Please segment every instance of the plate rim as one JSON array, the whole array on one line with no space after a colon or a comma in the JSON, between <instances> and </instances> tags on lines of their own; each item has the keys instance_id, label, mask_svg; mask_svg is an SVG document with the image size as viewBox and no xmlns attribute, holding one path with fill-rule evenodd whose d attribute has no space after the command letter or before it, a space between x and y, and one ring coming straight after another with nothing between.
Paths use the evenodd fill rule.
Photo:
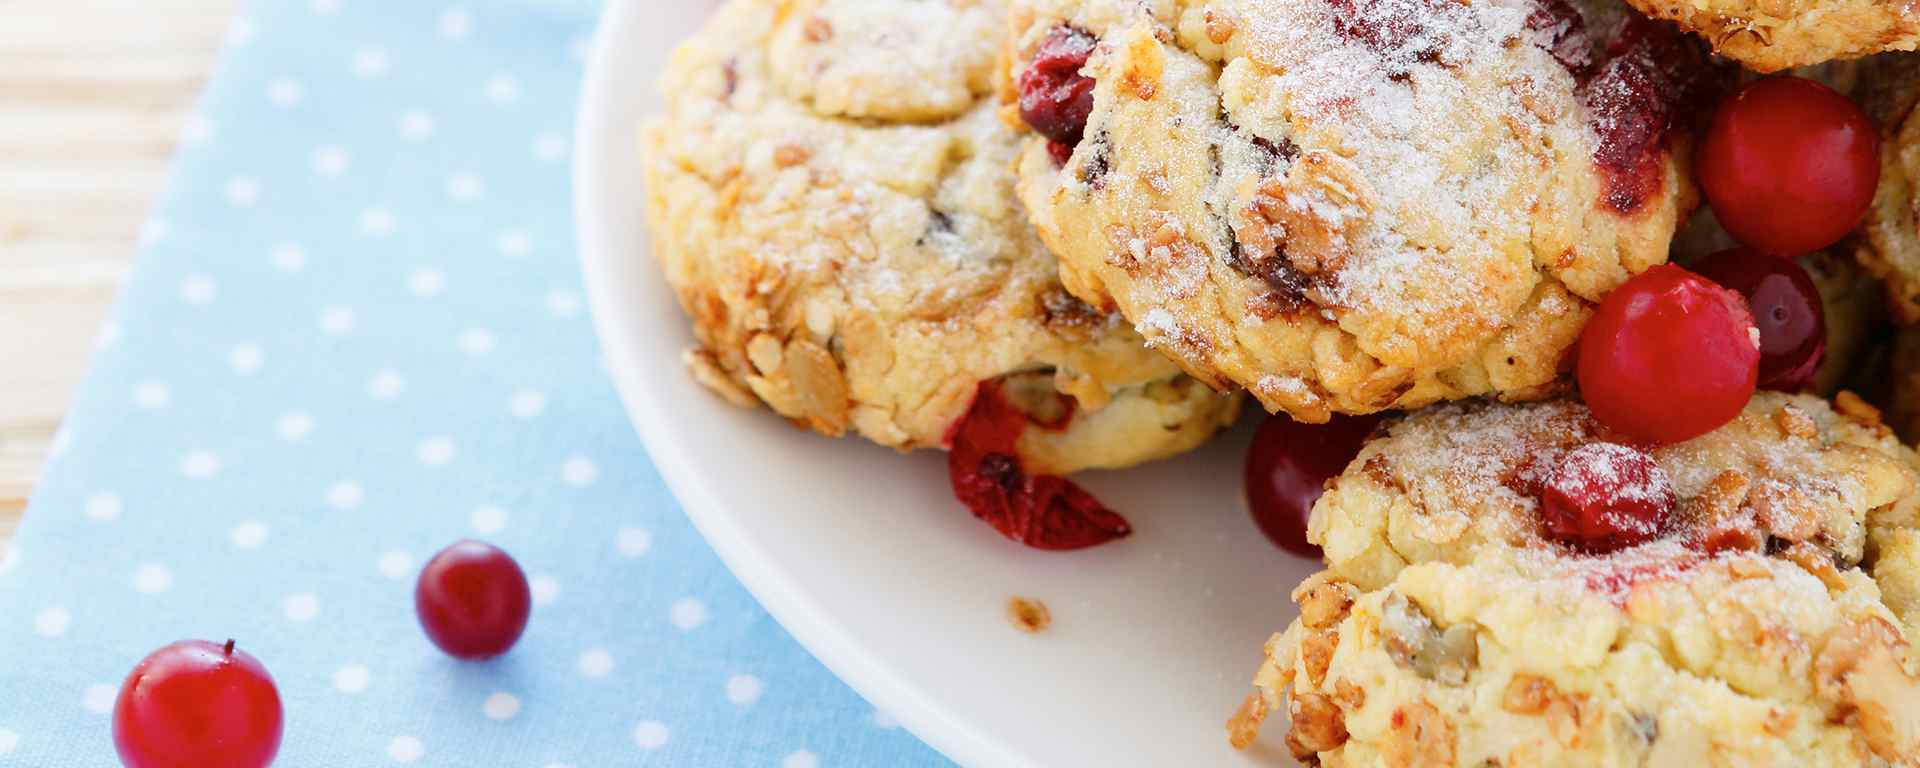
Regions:
<instances>
[{"instance_id":1,"label":"plate rim","mask_svg":"<svg viewBox=\"0 0 1920 768\"><path fill-rule=\"evenodd\" d=\"M613 69L620 37L639 20L646 0L611 0L599 17L588 53L575 116L571 193L578 260L598 345L627 416L676 501L728 569L783 628L835 676L938 752L962 765L1037 766L1037 762L1001 740L983 732L862 648L860 641L764 555L687 456L672 449L672 437L659 410L665 406L645 388L635 342L628 329L641 325L612 279L614 259L633 253L608 240L611 176L633 166L621 159L622 135L631 137L638 124L620 127L618 75Z\"/></svg>"}]
</instances>

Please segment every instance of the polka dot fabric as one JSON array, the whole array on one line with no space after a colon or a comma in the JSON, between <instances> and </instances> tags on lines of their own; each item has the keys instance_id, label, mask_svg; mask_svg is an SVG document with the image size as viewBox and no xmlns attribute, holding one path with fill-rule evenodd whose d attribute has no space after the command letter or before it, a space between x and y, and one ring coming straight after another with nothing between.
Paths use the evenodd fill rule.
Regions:
<instances>
[{"instance_id":1,"label":"polka dot fabric","mask_svg":"<svg viewBox=\"0 0 1920 768\"><path fill-rule=\"evenodd\" d=\"M184 132L173 183L140 236L143 250L14 544L0 552L0 703L0 765L64 768L114 765L109 716L119 681L144 654L176 639L233 639L269 667L284 697L287 727L278 766L914 766L946 763L842 685L785 635L718 562L679 511L632 433L599 361L573 253L569 193L571 115L596 4L558 0L499 0L453 4L363 0L256 1L232 25L222 69ZM536 608L516 650L492 663L460 663L435 651L416 624L411 597L416 571L438 549L462 537L485 538L514 554L529 575Z\"/></svg>"}]
</instances>

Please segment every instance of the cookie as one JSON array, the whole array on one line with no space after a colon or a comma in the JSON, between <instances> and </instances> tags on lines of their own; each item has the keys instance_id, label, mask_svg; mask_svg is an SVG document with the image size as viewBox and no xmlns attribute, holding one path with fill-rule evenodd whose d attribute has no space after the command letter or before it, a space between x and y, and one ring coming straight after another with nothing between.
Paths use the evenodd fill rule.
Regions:
<instances>
[{"instance_id":1,"label":"cookie","mask_svg":"<svg viewBox=\"0 0 1920 768\"><path fill-rule=\"evenodd\" d=\"M1749 69L1765 73L1842 59L1853 59L1887 51L1912 51L1920 42L1920 10L1907 4L1871 0L1627 0L1634 7L1655 18L1668 19L1708 41L1718 53L1740 62Z\"/></svg>"},{"instance_id":2,"label":"cookie","mask_svg":"<svg viewBox=\"0 0 1920 768\"><path fill-rule=\"evenodd\" d=\"M1599 5L1585 12L1557 0L1017 0L1006 102L1031 130L1020 160L1020 194L1047 244L1060 258L1066 288L1096 307L1119 309L1151 343L1208 383L1243 386L1267 407L1307 421L1481 395L1523 400L1551 395L1593 303L1628 277L1665 261L1676 227L1697 204L1679 106L1723 85L1701 45L1667 27Z\"/></svg>"},{"instance_id":3,"label":"cookie","mask_svg":"<svg viewBox=\"0 0 1920 768\"><path fill-rule=\"evenodd\" d=\"M1017 136L998 121L992 91L1006 11L998 0L732 0L675 53L662 79L666 109L642 130L647 207L654 252L692 322L698 345L687 356L692 373L706 385L741 405L763 404L798 425L828 435L856 434L898 450L944 446L981 391L1010 402L1028 416L1016 450L1028 473L1051 474L1130 464L1189 450L1234 418L1238 398L1214 392L1157 355L1126 324L1075 299L1062 288L1055 265L1012 196Z\"/></svg>"},{"instance_id":4,"label":"cookie","mask_svg":"<svg viewBox=\"0 0 1920 768\"><path fill-rule=\"evenodd\" d=\"M1873 58L1863 66L1863 85L1858 95L1862 107L1881 127L1881 177L1863 229L1856 255L1862 265L1887 285L1889 303L1897 320L1903 323L1920 323L1920 208L1916 208L1916 183L1920 181L1920 120L1915 120L1915 107L1920 104L1920 54L1899 54Z\"/></svg>"},{"instance_id":5,"label":"cookie","mask_svg":"<svg viewBox=\"0 0 1920 768\"><path fill-rule=\"evenodd\" d=\"M1648 450L1617 444L1579 403L1441 405L1383 427L1315 507L1308 536L1324 546L1329 567L1295 591L1301 617L1268 644L1254 694L1236 722L1242 744L1265 712L1290 712L1289 747L1328 766L1503 765L1915 765L1920 758L1920 663L1911 644L1920 628L1920 538L1914 459L1865 404L1845 394L1832 406L1816 397L1761 393L1737 420L1694 441ZM1570 483L1588 493L1610 484L1623 503L1657 497L1670 510L1660 525L1625 545L1569 544L1554 518Z\"/></svg>"}]
</instances>

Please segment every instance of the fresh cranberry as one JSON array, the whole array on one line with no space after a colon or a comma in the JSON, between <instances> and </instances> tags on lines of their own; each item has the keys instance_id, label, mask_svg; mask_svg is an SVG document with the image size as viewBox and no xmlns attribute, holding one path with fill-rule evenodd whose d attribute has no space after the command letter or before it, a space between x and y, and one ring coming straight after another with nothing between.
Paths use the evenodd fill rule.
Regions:
<instances>
[{"instance_id":1,"label":"fresh cranberry","mask_svg":"<svg viewBox=\"0 0 1920 768\"><path fill-rule=\"evenodd\" d=\"M1064 429L1072 420L1072 408L1051 423L1040 423L1007 400L999 380L980 384L968 413L950 430L948 464L951 485L957 499L979 518L1013 541L1041 550L1069 550L1085 548L1128 536L1132 530L1128 522L1072 481L1057 476L1028 474L1018 456L1017 440L1030 424L1053 430Z\"/></svg>"},{"instance_id":2,"label":"fresh cranberry","mask_svg":"<svg viewBox=\"0 0 1920 768\"><path fill-rule=\"evenodd\" d=\"M1052 141L1069 149L1079 144L1092 111L1095 81L1081 72L1094 51L1095 39L1083 30L1063 25L1052 29L1035 54L1029 67L1018 77L1019 105L1022 118L1032 129Z\"/></svg>"},{"instance_id":3,"label":"fresh cranberry","mask_svg":"<svg viewBox=\"0 0 1920 768\"><path fill-rule=\"evenodd\" d=\"M506 552L482 542L462 540L440 551L424 567L415 586L416 616L431 641L447 654L464 659L485 659L503 654L514 645L526 627L530 613L531 597L528 582L519 565Z\"/></svg>"},{"instance_id":4,"label":"fresh cranberry","mask_svg":"<svg viewBox=\"0 0 1920 768\"><path fill-rule=\"evenodd\" d=\"M1774 255L1797 256L1831 245L1856 227L1867 212L1880 176L1879 138L1873 124L1851 100L1819 83L1796 77L1775 77L1752 82L1721 105L1701 146L1698 167L1700 184L1720 223L1740 242Z\"/></svg>"},{"instance_id":5,"label":"fresh cranberry","mask_svg":"<svg viewBox=\"0 0 1920 768\"><path fill-rule=\"evenodd\" d=\"M154 651L135 666L122 685L114 707L112 725L114 743L122 764L130 768L263 768L271 763L281 743L283 724L282 705L273 679L257 658L237 650L230 639L223 645L198 640L177 642Z\"/></svg>"},{"instance_id":6,"label":"fresh cranberry","mask_svg":"<svg viewBox=\"0 0 1920 768\"><path fill-rule=\"evenodd\" d=\"M1741 296L1675 265L1658 265L1626 282L1604 298L1586 327L1579 343L1577 376L1584 399L1599 422L1638 440L1659 443L1679 442L1708 432L1737 416L1755 391L1760 356L1755 325Z\"/></svg>"},{"instance_id":7,"label":"fresh cranberry","mask_svg":"<svg viewBox=\"0 0 1920 768\"><path fill-rule=\"evenodd\" d=\"M1575 449L1565 456L1545 484L1540 501L1541 522L1548 536L1583 551L1603 553L1643 543L1659 535L1674 504L1674 495L1666 476L1648 453L1614 443L1591 443Z\"/></svg>"},{"instance_id":8,"label":"fresh cranberry","mask_svg":"<svg viewBox=\"0 0 1920 768\"><path fill-rule=\"evenodd\" d=\"M1302 424L1283 414L1269 417L1260 427L1249 450L1244 469L1245 492L1254 521L1272 542L1291 553L1318 559L1321 549L1307 540L1306 533L1311 510L1325 490L1326 482L1342 473L1355 458L1380 421L1377 416L1336 415L1326 424Z\"/></svg>"},{"instance_id":9,"label":"fresh cranberry","mask_svg":"<svg viewBox=\"0 0 1920 768\"><path fill-rule=\"evenodd\" d=\"M1760 334L1759 388L1793 392L1803 388L1813 379L1825 354L1826 332L1823 301L1817 287L1805 270L1794 260L1766 255L1743 248L1720 252L1693 265L1695 272L1739 293L1745 298Z\"/></svg>"}]
</instances>

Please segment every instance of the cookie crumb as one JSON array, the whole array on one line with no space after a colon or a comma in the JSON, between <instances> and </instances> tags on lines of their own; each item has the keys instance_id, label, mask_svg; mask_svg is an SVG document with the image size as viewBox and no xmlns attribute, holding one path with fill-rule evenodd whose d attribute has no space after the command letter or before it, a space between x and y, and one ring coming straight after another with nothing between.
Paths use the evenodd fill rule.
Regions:
<instances>
[{"instance_id":1,"label":"cookie crumb","mask_svg":"<svg viewBox=\"0 0 1920 768\"><path fill-rule=\"evenodd\" d=\"M1030 634L1037 634L1047 629L1051 623L1051 614L1046 605L1039 600L1013 596L1008 603L1008 617L1015 627Z\"/></svg>"},{"instance_id":2,"label":"cookie crumb","mask_svg":"<svg viewBox=\"0 0 1920 768\"><path fill-rule=\"evenodd\" d=\"M1262 723L1267 713L1265 698L1257 691L1248 695L1227 723L1230 744L1236 749L1244 749L1251 745L1257 737Z\"/></svg>"}]
</instances>

